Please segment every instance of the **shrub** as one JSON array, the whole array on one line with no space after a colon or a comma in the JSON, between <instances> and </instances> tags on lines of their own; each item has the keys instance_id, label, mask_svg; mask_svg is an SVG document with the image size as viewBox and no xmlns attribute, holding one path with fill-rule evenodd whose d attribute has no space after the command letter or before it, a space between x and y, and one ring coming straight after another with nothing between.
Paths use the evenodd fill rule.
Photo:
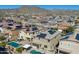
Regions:
<instances>
[{"instance_id":1,"label":"shrub","mask_svg":"<svg viewBox=\"0 0 79 59\"><path fill-rule=\"evenodd\" d=\"M23 49L21 46L20 48L16 48L16 50L18 53L22 53Z\"/></svg>"},{"instance_id":2,"label":"shrub","mask_svg":"<svg viewBox=\"0 0 79 59\"><path fill-rule=\"evenodd\" d=\"M6 45L5 41L4 43L3 41L1 44L0 42L0 46L5 47Z\"/></svg>"},{"instance_id":3,"label":"shrub","mask_svg":"<svg viewBox=\"0 0 79 59\"><path fill-rule=\"evenodd\" d=\"M7 39L3 36L0 36L0 39L1 41Z\"/></svg>"}]
</instances>

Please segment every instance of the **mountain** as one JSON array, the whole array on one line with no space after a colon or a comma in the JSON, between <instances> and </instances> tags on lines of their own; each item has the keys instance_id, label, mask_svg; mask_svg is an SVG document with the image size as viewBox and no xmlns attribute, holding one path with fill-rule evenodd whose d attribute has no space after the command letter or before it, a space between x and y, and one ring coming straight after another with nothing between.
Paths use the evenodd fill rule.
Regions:
<instances>
[{"instance_id":1,"label":"mountain","mask_svg":"<svg viewBox=\"0 0 79 59\"><path fill-rule=\"evenodd\" d=\"M3 14L1 13L6 14L44 14L49 12L49 10L44 9L34 6L21 6L20 8L12 9L0 9L0 14Z\"/></svg>"},{"instance_id":2,"label":"mountain","mask_svg":"<svg viewBox=\"0 0 79 59\"><path fill-rule=\"evenodd\" d=\"M49 10L44 9L39 7L33 6L23 6L18 10L21 12L30 13L34 14L43 13L47 13Z\"/></svg>"}]
</instances>

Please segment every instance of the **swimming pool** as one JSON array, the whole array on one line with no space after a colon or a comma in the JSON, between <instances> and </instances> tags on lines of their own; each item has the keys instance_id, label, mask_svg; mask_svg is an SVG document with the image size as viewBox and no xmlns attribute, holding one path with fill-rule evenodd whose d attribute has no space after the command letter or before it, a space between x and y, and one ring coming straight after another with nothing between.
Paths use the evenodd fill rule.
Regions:
<instances>
[{"instance_id":1,"label":"swimming pool","mask_svg":"<svg viewBox=\"0 0 79 59\"><path fill-rule=\"evenodd\" d=\"M15 48L19 48L20 46L21 45L16 42L10 42L7 44Z\"/></svg>"},{"instance_id":2,"label":"swimming pool","mask_svg":"<svg viewBox=\"0 0 79 59\"><path fill-rule=\"evenodd\" d=\"M33 50L29 53L34 54L43 54L41 52L34 50Z\"/></svg>"}]
</instances>

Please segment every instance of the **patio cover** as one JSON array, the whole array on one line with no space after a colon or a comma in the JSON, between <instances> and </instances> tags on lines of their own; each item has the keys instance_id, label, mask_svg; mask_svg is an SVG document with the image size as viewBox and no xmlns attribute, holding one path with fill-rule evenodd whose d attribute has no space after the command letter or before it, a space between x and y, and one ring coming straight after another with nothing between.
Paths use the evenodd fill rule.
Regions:
<instances>
[{"instance_id":1,"label":"patio cover","mask_svg":"<svg viewBox=\"0 0 79 59\"><path fill-rule=\"evenodd\" d=\"M23 47L27 49L28 48L32 46L28 44L27 44L26 43Z\"/></svg>"}]
</instances>

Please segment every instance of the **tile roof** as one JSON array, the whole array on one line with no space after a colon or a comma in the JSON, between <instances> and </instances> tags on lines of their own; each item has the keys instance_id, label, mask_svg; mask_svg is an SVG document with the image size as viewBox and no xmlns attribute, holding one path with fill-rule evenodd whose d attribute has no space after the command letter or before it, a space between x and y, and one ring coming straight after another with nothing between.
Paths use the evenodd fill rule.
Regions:
<instances>
[{"instance_id":1,"label":"tile roof","mask_svg":"<svg viewBox=\"0 0 79 59\"><path fill-rule=\"evenodd\" d=\"M14 30L15 31L11 31L10 34L13 35L18 36L19 34L19 32Z\"/></svg>"}]
</instances>

